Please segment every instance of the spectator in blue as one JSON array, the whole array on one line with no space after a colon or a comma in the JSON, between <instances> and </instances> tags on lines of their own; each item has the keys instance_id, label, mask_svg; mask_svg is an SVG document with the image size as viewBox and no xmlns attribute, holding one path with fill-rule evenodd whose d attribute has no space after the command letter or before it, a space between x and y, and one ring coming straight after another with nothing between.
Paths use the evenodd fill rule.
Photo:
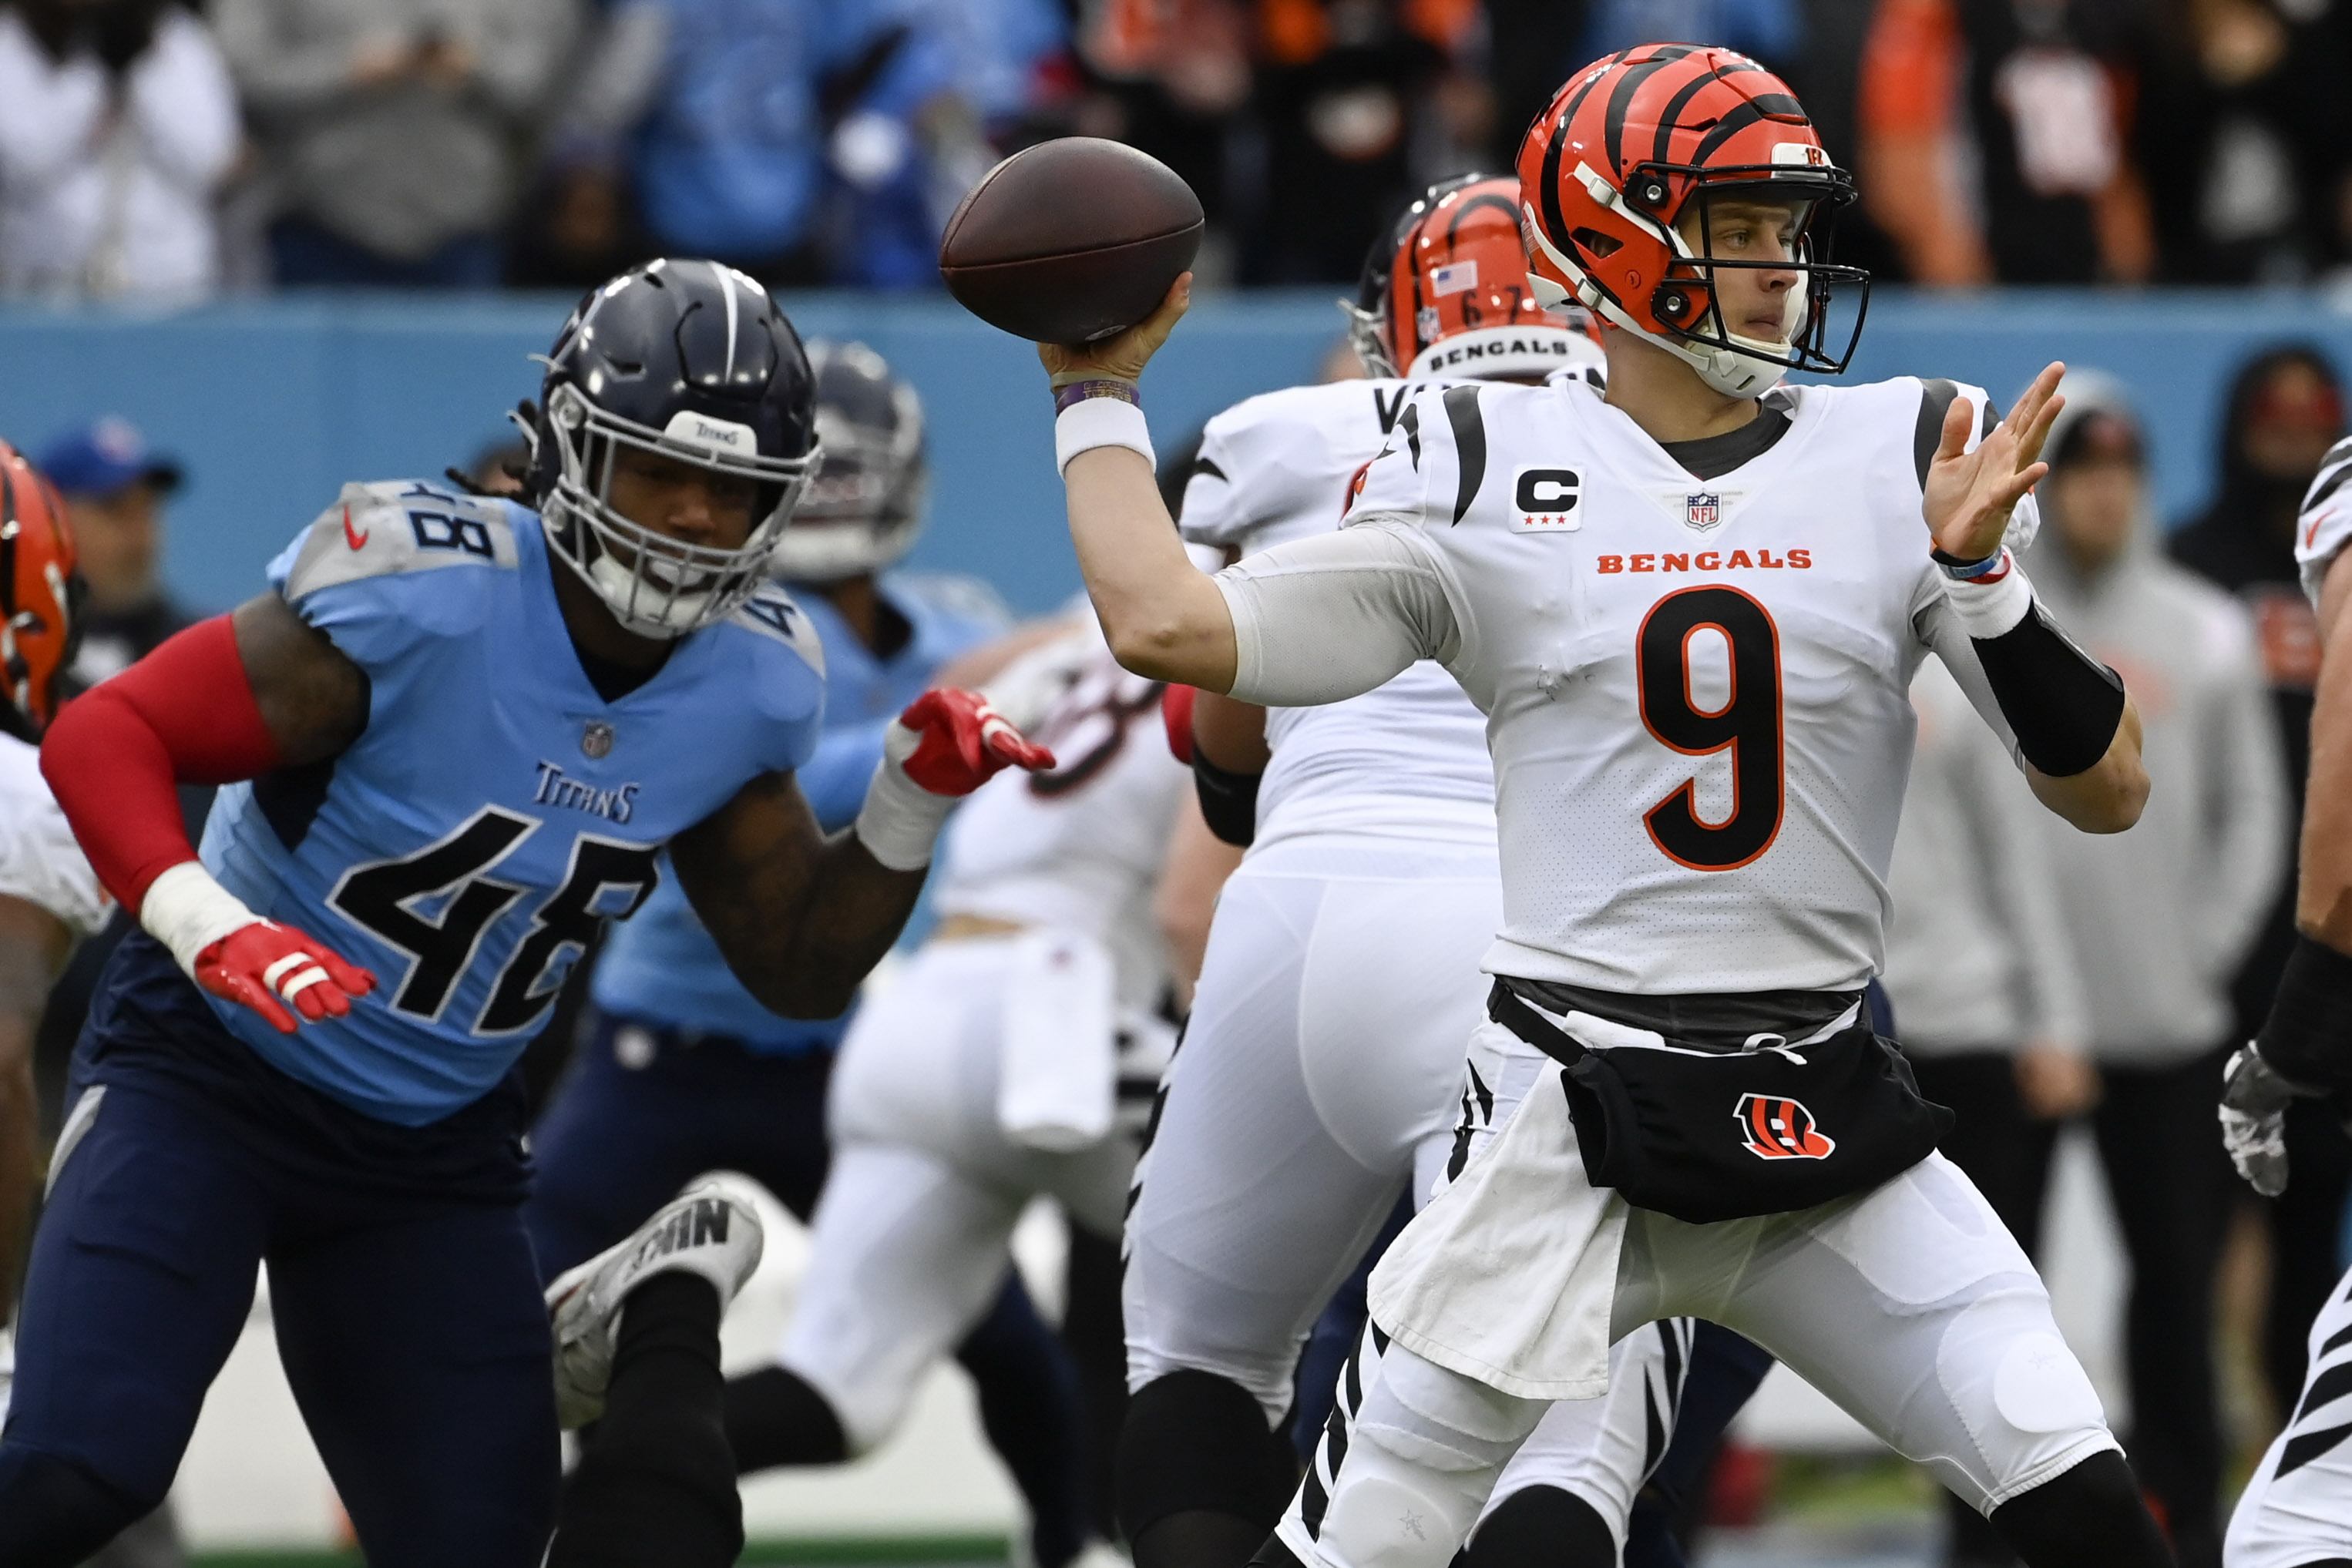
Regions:
<instances>
[{"instance_id":1,"label":"spectator in blue","mask_svg":"<svg viewBox=\"0 0 2352 1568\"><path fill-rule=\"evenodd\" d=\"M955 68L939 33L908 7L855 0L622 0L611 15L559 132L554 156L570 165L631 174L644 223L657 248L724 259L772 284L799 285L828 281L824 214L836 164L846 162L855 183L878 190L903 177L912 161L906 129L927 102L950 88Z\"/></svg>"},{"instance_id":2,"label":"spectator in blue","mask_svg":"<svg viewBox=\"0 0 2352 1568\"><path fill-rule=\"evenodd\" d=\"M636 255L681 250L725 258L775 285L835 284L893 288L937 286L936 246L947 216L1034 106L1042 65L1066 42L1067 22L1055 0L856 0L825 7L810 0L621 0L607 18L551 141L548 166L517 242L513 282L555 285L593 281Z\"/></svg>"},{"instance_id":3,"label":"spectator in blue","mask_svg":"<svg viewBox=\"0 0 2352 1568\"><path fill-rule=\"evenodd\" d=\"M578 1055L532 1133L538 1176L524 1215L542 1275L550 1278L626 1236L689 1180L712 1167L740 1171L759 1181L804 1222L813 1211L829 1164L824 1113L834 1059L851 1016L811 1023L772 1015L738 981L668 875L633 918L616 925L595 968ZM940 676L975 685L1022 642L1002 643L1010 618L992 591L971 580L886 571L910 548L921 525L925 471L921 412L913 392L863 344L810 344L824 459L787 533L777 561L824 645L825 735L797 783L828 832L850 824L881 757L885 727ZM976 1382L984 1426L1032 1508L1034 1560L1042 1568L1062 1568L1088 1535L1076 1371L1010 1271L995 1306L956 1353Z\"/></svg>"}]
</instances>

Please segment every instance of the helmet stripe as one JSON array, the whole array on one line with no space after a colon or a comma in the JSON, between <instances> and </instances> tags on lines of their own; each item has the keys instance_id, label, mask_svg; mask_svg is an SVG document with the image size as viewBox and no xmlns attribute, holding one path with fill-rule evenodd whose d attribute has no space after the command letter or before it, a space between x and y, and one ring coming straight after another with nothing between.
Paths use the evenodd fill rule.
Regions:
<instances>
[{"instance_id":1,"label":"helmet stripe","mask_svg":"<svg viewBox=\"0 0 2352 1568\"><path fill-rule=\"evenodd\" d=\"M1654 57L1630 65L1621 76L1609 99L1604 131L1605 153L1609 172L1614 179L1622 179L1622 139L1625 120L1635 92L1648 77L1673 62L1669 59Z\"/></svg>"},{"instance_id":2,"label":"helmet stripe","mask_svg":"<svg viewBox=\"0 0 2352 1568\"><path fill-rule=\"evenodd\" d=\"M1796 123L1811 126L1799 101L1787 94L1771 93L1747 99L1725 114L1702 141L1689 162L1703 165L1717 149L1739 131L1768 118L1794 115Z\"/></svg>"},{"instance_id":3,"label":"helmet stripe","mask_svg":"<svg viewBox=\"0 0 2352 1568\"><path fill-rule=\"evenodd\" d=\"M1709 85L1720 79L1720 72L1710 71L1696 76L1676 91L1660 115L1650 161L1659 162L1671 162L1671 138L1679 126L1681 113L1694 97Z\"/></svg>"},{"instance_id":4,"label":"helmet stripe","mask_svg":"<svg viewBox=\"0 0 2352 1568\"><path fill-rule=\"evenodd\" d=\"M1458 243L1457 235L1464 221L1474 213L1484 210L1498 211L1516 229L1518 214L1514 203L1498 193L1490 192L1465 200L1457 205L1449 221L1445 235L1449 250Z\"/></svg>"},{"instance_id":5,"label":"helmet stripe","mask_svg":"<svg viewBox=\"0 0 2352 1568\"><path fill-rule=\"evenodd\" d=\"M1577 113L1588 96L1607 73L1605 68L1591 71L1585 81L1558 113L1541 167L1539 198L1547 228L1558 245L1567 246L1569 231L1559 197L1560 167L1570 130ZM1622 53L1612 58L1611 66L1623 59Z\"/></svg>"}]
</instances>

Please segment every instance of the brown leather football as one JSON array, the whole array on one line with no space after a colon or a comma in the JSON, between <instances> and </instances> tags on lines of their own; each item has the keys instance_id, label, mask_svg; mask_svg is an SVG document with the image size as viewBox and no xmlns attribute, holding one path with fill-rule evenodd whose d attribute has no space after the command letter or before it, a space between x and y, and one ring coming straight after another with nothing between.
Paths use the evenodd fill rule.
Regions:
<instances>
[{"instance_id":1,"label":"brown leather football","mask_svg":"<svg viewBox=\"0 0 2352 1568\"><path fill-rule=\"evenodd\" d=\"M1035 341L1076 344L1111 336L1148 316L1195 256L1203 229L1203 212L1196 194L1172 170L1139 150L1107 140L1074 136L1034 145L1000 162L969 192L945 227L940 267L950 292L973 314L1004 330Z\"/></svg>"}]
</instances>

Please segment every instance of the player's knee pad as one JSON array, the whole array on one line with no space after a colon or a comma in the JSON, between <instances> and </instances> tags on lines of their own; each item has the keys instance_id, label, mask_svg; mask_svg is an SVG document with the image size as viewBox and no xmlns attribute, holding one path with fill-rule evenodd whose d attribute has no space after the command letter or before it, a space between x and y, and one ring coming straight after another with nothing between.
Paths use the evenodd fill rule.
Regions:
<instances>
[{"instance_id":1,"label":"player's knee pad","mask_svg":"<svg viewBox=\"0 0 2352 1568\"><path fill-rule=\"evenodd\" d=\"M1506 1394L1431 1362L1393 1343L1383 1354L1355 1417L1355 1441L1374 1443L1406 1461L1444 1470L1492 1470L1497 1472L1534 1429L1549 1403Z\"/></svg>"},{"instance_id":2,"label":"player's knee pad","mask_svg":"<svg viewBox=\"0 0 2352 1568\"><path fill-rule=\"evenodd\" d=\"M96 1553L124 1529L160 1505L169 1486L142 1498L117 1489L79 1465L16 1444L0 1444L0 1562L19 1568L69 1568Z\"/></svg>"},{"instance_id":3,"label":"player's knee pad","mask_svg":"<svg viewBox=\"0 0 2352 1568\"><path fill-rule=\"evenodd\" d=\"M725 1427L739 1474L746 1474L774 1467L836 1464L850 1457L843 1425L829 1401L802 1376L778 1365L730 1380L725 1396Z\"/></svg>"},{"instance_id":4,"label":"player's knee pad","mask_svg":"<svg viewBox=\"0 0 2352 1568\"><path fill-rule=\"evenodd\" d=\"M1501 1502L1479 1522L1466 1548L1460 1568L1616 1568L1619 1548L1607 1522L1589 1501L1559 1487L1540 1485L1523 1488Z\"/></svg>"},{"instance_id":5,"label":"player's knee pad","mask_svg":"<svg viewBox=\"0 0 2352 1568\"><path fill-rule=\"evenodd\" d=\"M1944 1318L1933 1352L1938 1383L1965 1428L1966 1445L1949 1439L1927 1444L1930 1469L1958 1495L1982 1511L1999 1506L2099 1450L2115 1448L2096 1392L2074 1355L2057 1333L2045 1293L2035 1284L2029 1288L1996 1288Z\"/></svg>"},{"instance_id":6,"label":"player's knee pad","mask_svg":"<svg viewBox=\"0 0 2352 1568\"><path fill-rule=\"evenodd\" d=\"M1326 1445L1330 1490L1318 1521L1303 1505L1300 1518L1316 1535L1317 1549L1334 1568L1444 1568L1467 1536L1503 1469L1548 1407L1546 1403L1503 1394L1391 1343L1387 1348L1342 1443ZM1319 1480L1310 1477L1308 1504Z\"/></svg>"},{"instance_id":7,"label":"player's knee pad","mask_svg":"<svg viewBox=\"0 0 2352 1568\"><path fill-rule=\"evenodd\" d=\"M1238 1518L1263 1531L1272 1529L1293 1485L1294 1474L1288 1455L1268 1426L1257 1399L1237 1384L1209 1373L1185 1369L1154 1380L1131 1396L1120 1432L1115 1466L1120 1528L1132 1542L1160 1519L1181 1511L1205 1511Z\"/></svg>"},{"instance_id":8,"label":"player's knee pad","mask_svg":"<svg viewBox=\"0 0 2352 1568\"><path fill-rule=\"evenodd\" d=\"M2030 1568L2169 1568L2173 1554L2141 1497L2137 1484L2120 1453L2111 1449L2095 1454L2048 1480L2004 1502L1991 1512L1990 1521Z\"/></svg>"}]
</instances>

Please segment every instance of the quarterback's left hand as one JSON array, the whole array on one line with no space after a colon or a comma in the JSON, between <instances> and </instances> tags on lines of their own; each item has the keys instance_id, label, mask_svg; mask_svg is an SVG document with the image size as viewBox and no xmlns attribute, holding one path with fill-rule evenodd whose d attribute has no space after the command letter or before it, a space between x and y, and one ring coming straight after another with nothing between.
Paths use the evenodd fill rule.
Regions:
<instances>
[{"instance_id":1,"label":"quarterback's left hand","mask_svg":"<svg viewBox=\"0 0 2352 1568\"><path fill-rule=\"evenodd\" d=\"M957 688L937 688L924 693L891 725L885 742L886 754L919 786L934 796L966 796L1008 765L1035 771L1054 767L1053 752L1028 740L979 693Z\"/></svg>"},{"instance_id":2,"label":"quarterback's left hand","mask_svg":"<svg viewBox=\"0 0 2352 1568\"><path fill-rule=\"evenodd\" d=\"M2000 549L2013 507L2049 470L2039 459L2052 426L2065 401L2057 390L2065 367L2055 361L2044 369L2011 413L1969 452L1965 445L1979 412L1967 400L1956 398L1946 413L1939 444L1923 485L1923 514L1935 548L1958 561L1980 561Z\"/></svg>"},{"instance_id":3,"label":"quarterback's left hand","mask_svg":"<svg viewBox=\"0 0 2352 1568\"><path fill-rule=\"evenodd\" d=\"M2219 1110L2224 1145L2239 1175L2264 1197L2275 1197L2284 1189L2288 1176L2288 1159L2284 1134L2284 1113L2295 1095L2294 1085L2274 1071L2250 1043L2234 1053L2225 1067L2224 1087Z\"/></svg>"}]
</instances>

